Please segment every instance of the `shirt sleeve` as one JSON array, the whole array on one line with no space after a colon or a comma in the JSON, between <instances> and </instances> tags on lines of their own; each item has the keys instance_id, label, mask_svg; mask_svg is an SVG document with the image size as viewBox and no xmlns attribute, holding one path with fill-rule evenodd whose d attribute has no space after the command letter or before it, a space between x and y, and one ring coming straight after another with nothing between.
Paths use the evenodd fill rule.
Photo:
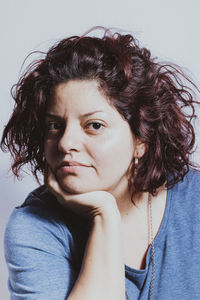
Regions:
<instances>
[{"instance_id":1,"label":"shirt sleeve","mask_svg":"<svg viewBox=\"0 0 200 300\"><path fill-rule=\"evenodd\" d=\"M10 299L17 300L29 299L46 300L59 300L66 299L79 273L73 267L71 253L72 237L69 231L61 224L47 211L45 206L32 206L26 206L24 207L16 208L11 216L6 229L4 238L5 244L5 257L7 264L9 273L8 286L11 297Z\"/></svg>"}]
</instances>

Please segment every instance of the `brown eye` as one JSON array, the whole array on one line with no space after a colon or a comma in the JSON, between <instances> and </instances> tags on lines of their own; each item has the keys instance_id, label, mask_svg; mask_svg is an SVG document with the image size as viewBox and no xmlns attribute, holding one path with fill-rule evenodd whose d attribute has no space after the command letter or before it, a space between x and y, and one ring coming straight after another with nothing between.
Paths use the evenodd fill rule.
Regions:
<instances>
[{"instance_id":1,"label":"brown eye","mask_svg":"<svg viewBox=\"0 0 200 300\"><path fill-rule=\"evenodd\" d=\"M98 123L93 123L92 126L93 129L97 130L101 128L102 126L102 124Z\"/></svg>"},{"instance_id":2,"label":"brown eye","mask_svg":"<svg viewBox=\"0 0 200 300\"><path fill-rule=\"evenodd\" d=\"M62 134L64 130L64 126L61 122L55 121L47 121L45 125L45 134L46 138L54 138L59 136L62 135Z\"/></svg>"},{"instance_id":3,"label":"brown eye","mask_svg":"<svg viewBox=\"0 0 200 300\"><path fill-rule=\"evenodd\" d=\"M104 126L104 125L98 122L91 122L87 124L87 128L90 130L98 131L99 130L103 128Z\"/></svg>"},{"instance_id":4,"label":"brown eye","mask_svg":"<svg viewBox=\"0 0 200 300\"><path fill-rule=\"evenodd\" d=\"M52 122L48 122L46 125L46 130L49 131L55 131L62 130L62 126L63 128L62 124L58 123L60 122L56 122L50 121Z\"/></svg>"}]
</instances>

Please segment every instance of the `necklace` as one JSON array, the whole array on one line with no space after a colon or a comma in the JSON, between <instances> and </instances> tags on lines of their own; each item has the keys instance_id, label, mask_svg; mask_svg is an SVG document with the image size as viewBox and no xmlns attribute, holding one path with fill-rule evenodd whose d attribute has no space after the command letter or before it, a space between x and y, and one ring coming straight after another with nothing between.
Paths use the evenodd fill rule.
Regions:
<instances>
[{"instance_id":1,"label":"necklace","mask_svg":"<svg viewBox=\"0 0 200 300\"><path fill-rule=\"evenodd\" d=\"M148 205L149 209L148 209L150 220L150 242L152 249L152 273L150 286L149 293L149 300L152 300L154 287L155 275L155 254L154 243L153 226L152 206L152 198L149 192L148 197ZM126 298L127 300L131 300L131 299L128 295L126 290L125 295L126 293Z\"/></svg>"}]
</instances>

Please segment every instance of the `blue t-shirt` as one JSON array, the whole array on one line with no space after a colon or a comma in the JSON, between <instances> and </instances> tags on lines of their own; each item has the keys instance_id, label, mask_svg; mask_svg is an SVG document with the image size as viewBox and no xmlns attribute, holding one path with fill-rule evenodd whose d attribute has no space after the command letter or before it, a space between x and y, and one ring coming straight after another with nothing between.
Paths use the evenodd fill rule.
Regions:
<instances>
[{"instance_id":1,"label":"blue t-shirt","mask_svg":"<svg viewBox=\"0 0 200 300\"><path fill-rule=\"evenodd\" d=\"M5 233L5 255L9 273L8 285L11 295L11 299L60 300L64 300L70 292L76 280L79 273L86 243L90 230L90 226L88 221L62 207L43 185L29 195L22 206L15 208L8 223ZM182 182L177 183L173 188L168 190L166 207L162 223L154 242L155 254L155 277L153 293L153 299L166 300L187 300L200 299L200 172L190 170ZM127 293L132 300L147 300L149 296L149 291L152 267L151 248L149 248L146 258L146 268L142 270L137 270L125 265L126 287Z\"/></svg>"}]
</instances>

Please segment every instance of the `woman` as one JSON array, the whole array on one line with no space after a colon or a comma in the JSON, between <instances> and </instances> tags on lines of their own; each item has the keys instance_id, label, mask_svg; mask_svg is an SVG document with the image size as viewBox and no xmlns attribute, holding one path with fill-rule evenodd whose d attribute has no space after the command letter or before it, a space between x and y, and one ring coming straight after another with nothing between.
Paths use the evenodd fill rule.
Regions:
<instances>
[{"instance_id":1,"label":"woman","mask_svg":"<svg viewBox=\"0 0 200 300\"><path fill-rule=\"evenodd\" d=\"M161 65L152 58L149 50L140 47L132 36L107 31L102 38L83 36L74 36L63 40L51 48L44 57L32 65L22 77L15 88L14 98L16 102L13 114L4 131L1 145L10 151L14 159L12 170L17 177L23 164L29 163L36 178L40 172L44 175L45 184L32 192L21 206L16 208L10 218L5 234L5 254L9 272L9 288L12 299L120 300L125 299L198 299L200 292L199 276L200 250L200 175L190 161L189 156L193 151L195 137L191 122L194 116L194 101L190 89L182 83L181 78L188 80L179 69L169 65Z\"/></svg>"}]
</instances>

